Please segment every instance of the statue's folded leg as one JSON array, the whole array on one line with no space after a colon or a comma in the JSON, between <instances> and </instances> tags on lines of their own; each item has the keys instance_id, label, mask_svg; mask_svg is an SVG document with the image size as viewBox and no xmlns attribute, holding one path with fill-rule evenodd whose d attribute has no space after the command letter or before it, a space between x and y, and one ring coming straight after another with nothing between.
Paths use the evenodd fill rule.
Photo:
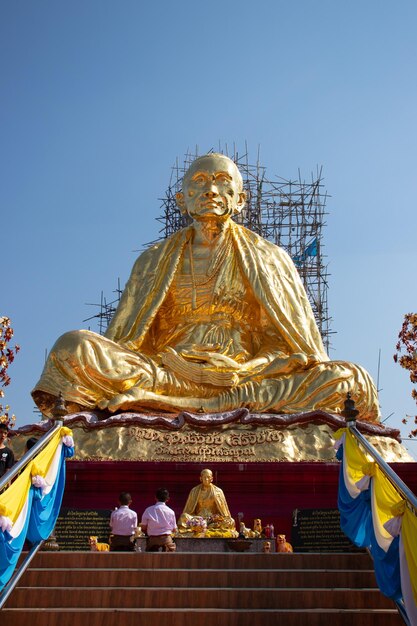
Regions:
<instances>
[{"instance_id":1,"label":"statue's folded leg","mask_svg":"<svg viewBox=\"0 0 417 626\"><path fill-rule=\"evenodd\" d=\"M62 392L70 410L91 409L134 386L145 388L152 390L155 384L156 366L149 357L135 353L102 336L90 331L81 330L68 332L60 337L52 348L39 381L32 392L35 401L45 414L49 414L57 396Z\"/></svg>"},{"instance_id":2,"label":"statue's folded leg","mask_svg":"<svg viewBox=\"0 0 417 626\"><path fill-rule=\"evenodd\" d=\"M255 380L228 390L213 398L206 400L203 405L205 410L215 412L244 407L254 411L281 413L294 413L321 410L332 413L340 413L343 409L347 393L351 392L360 413L360 418L370 421L377 421L380 414L376 388L368 372L359 366L349 363L337 361L330 361L317 364L306 370L277 378L267 378L263 380Z\"/></svg>"}]
</instances>

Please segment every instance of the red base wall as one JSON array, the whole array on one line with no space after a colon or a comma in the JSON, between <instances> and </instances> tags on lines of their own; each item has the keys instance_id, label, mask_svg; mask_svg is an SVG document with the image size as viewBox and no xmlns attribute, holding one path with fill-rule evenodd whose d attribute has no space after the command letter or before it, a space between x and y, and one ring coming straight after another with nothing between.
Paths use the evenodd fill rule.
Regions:
<instances>
[{"instance_id":1,"label":"red base wall","mask_svg":"<svg viewBox=\"0 0 417 626\"><path fill-rule=\"evenodd\" d=\"M63 504L64 507L83 509L113 509L117 504L118 494L122 491L129 491L133 497L132 509L137 511L139 519L144 509L155 501L154 495L157 488L166 487L170 492L170 505L178 517L181 513L190 489L198 483L201 470L208 467L213 471L214 483L223 489L232 515L236 520L238 512L243 512L246 525L252 527L254 518L261 518L262 524L273 523L276 534L281 533L291 537L292 513L294 509L314 509L337 508L337 490L339 471L339 463L282 462L278 463L213 463L127 462L69 461L67 465L67 481ZM390 465L411 490L417 492L417 463L397 463Z\"/></svg>"}]
</instances>

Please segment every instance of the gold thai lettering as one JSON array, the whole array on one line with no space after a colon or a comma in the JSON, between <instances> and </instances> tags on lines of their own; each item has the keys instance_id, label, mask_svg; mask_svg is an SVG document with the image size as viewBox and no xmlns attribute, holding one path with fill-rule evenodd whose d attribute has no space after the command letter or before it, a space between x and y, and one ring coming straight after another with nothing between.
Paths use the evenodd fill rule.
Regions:
<instances>
[{"instance_id":1,"label":"gold thai lettering","mask_svg":"<svg viewBox=\"0 0 417 626\"><path fill-rule=\"evenodd\" d=\"M129 427L129 436L138 441L143 440L163 444L154 451L158 454L160 450L164 449L163 454L169 454L176 457L183 455L202 456L202 458L217 456L221 458L228 457L236 457L256 454L254 446L258 446L268 443L280 442L284 439L281 431L264 429L253 432L247 431L226 433L170 432L166 432L137 427ZM245 448L251 448L248 453Z\"/></svg>"},{"instance_id":2,"label":"gold thai lettering","mask_svg":"<svg viewBox=\"0 0 417 626\"><path fill-rule=\"evenodd\" d=\"M149 441L163 441L164 433L151 429L145 429L135 426L131 426L128 431L129 437L133 438L137 441L140 441L142 439Z\"/></svg>"},{"instance_id":3,"label":"gold thai lettering","mask_svg":"<svg viewBox=\"0 0 417 626\"><path fill-rule=\"evenodd\" d=\"M212 448L207 446L176 446L160 445L155 450L155 456L162 457L174 458L177 460L186 460L193 456L203 459L209 459L213 461L218 460L222 460L226 457L238 459L242 459L244 457L251 457L255 456L255 449L252 447L246 448L242 450L236 449L230 449L222 447L216 447Z\"/></svg>"},{"instance_id":4,"label":"gold thai lettering","mask_svg":"<svg viewBox=\"0 0 417 626\"><path fill-rule=\"evenodd\" d=\"M282 432L270 430L272 431L263 430L256 433L250 433L246 432L240 433L231 433L227 438L227 444L234 447L238 447L242 448L249 445L257 445L265 443L278 442L282 441L283 437Z\"/></svg>"}]
</instances>

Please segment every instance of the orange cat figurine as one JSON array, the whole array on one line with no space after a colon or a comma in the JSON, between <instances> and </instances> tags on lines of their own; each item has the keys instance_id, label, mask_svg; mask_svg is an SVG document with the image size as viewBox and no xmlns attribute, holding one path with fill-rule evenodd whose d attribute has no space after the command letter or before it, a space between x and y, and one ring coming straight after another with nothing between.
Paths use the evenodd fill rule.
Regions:
<instances>
[{"instance_id":1,"label":"orange cat figurine","mask_svg":"<svg viewBox=\"0 0 417 626\"><path fill-rule=\"evenodd\" d=\"M105 543L101 543L97 541L98 537L96 536L90 536L88 542L90 546L90 550L93 551L99 551L97 552L105 551L109 551L109 544Z\"/></svg>"},{"instance_id":2,"label":"orange cat figurine","mask_svg":"<svg viewBox=\"0 0 417 626\"><path fill-rule=\"evenodd\" d=\"M284 553L292 553L293 551L291 544L286 541L286 539L285 535L280 534L282 535L278 535L277 534L276 543L277 552Z\"/></svg>"}]
</instances>

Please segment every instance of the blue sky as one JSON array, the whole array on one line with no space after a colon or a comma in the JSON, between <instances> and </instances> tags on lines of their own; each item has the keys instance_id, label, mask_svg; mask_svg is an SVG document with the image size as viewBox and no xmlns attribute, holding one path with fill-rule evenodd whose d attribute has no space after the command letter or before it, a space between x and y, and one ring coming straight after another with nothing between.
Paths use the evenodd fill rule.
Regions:
<instances>
[{"instance_id":1,"label":"blue sky","mask_svg":"<svg viewBox=\"0 0 417 626\"><path fill-rule=\"evenodd\" d=\"M297 178L299 167L304 178L321 165L330 197L324 243L330 270L329 306L335 332L330 358L361 363L377 378L378 354L381 349L380 402L388 424L400 428L403 415L417 413L407 373L391 361L404 313L416 310L416 230L417 82L417 5L410 1L281 0L189 2L114 0L17 0L0 4L1 127L0 166L3 181L0 190L2 241L1 313L11 316L21 352L10 370L12 381L6 396L21 425L37 421L29 393L41 371L45 352L64 331L81 327L92 311L85 303L99 301L101 290L110 298L119 277L124 285L139 248L158 236L160 201L169 181L171 164L197 144L201 152L228 143L243 152L246 140L254 161L259 146L269 177ZM417 443L409 443L410 452L417 451Z\"/></svg>"}]
</instances>

